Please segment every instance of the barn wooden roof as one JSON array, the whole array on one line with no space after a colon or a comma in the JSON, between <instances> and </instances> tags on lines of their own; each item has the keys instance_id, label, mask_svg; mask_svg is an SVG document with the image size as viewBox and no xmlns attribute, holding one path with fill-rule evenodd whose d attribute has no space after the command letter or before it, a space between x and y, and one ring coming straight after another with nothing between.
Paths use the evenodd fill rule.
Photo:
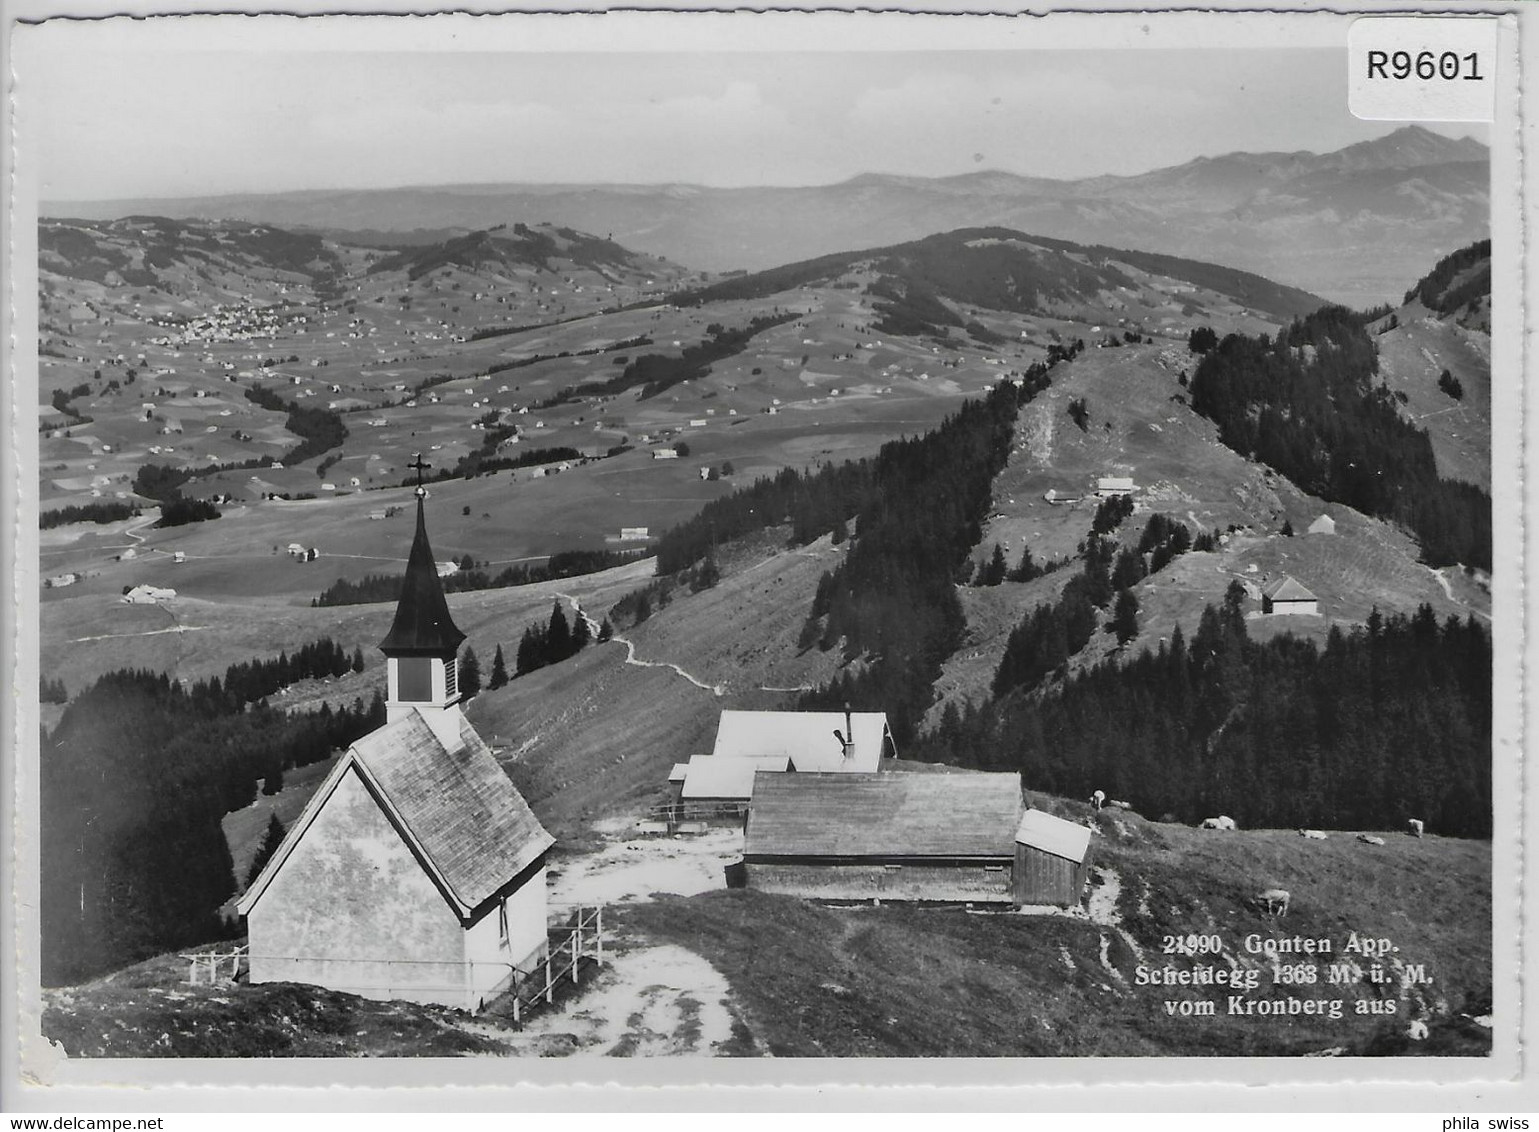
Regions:
<instances>
[{"instance_id":1,"label":"barn wooden roof","mask_svg":"<svg viewBox=\"0 0 1539 1132\"><path fill-rule=\"evenodd\" d=\"M387 654L424 655L453 655L465 637L452 620L426 532L423 503L418 497L416 529L392 627L378 647Z\"/></svg>"},{"instance_id":2,"label":"barn wooden roof","mask_svg":"<svg viewBox=\"0 0 1539 1132\"><path fill-rule=\"evenodd\" d=\"M1019 777L1011 772L932 775L890 774L795 773L758 775L745 832L745 857L867 856L874 857L1011 857L1023 809Z\"/></svg>"},{"instance_id":3,"label":"barn wooden roof","mask_svg":"<svg viewBox=\"0 0 1539 1132\"><path fill-rule=\"evenodd\" d=\"M1310 601L1317 600L1316 596L1291 576L1285 576L1264 590L1265 596L1272 601Z\"/></svg>"},{"instance_id":4,"label":"barn wooden roof","mask_svg":"<svg viewBox=\"0 0 1539 1132\"><path fill-rule=\"evenodd\" d=\"M1091 830L1086 826L1065 820L1036 809L1025 812L1015 837L1016 842L1078 863L1083 861L1091 839Z\"/></svg>"},{"instance_id":5,"label":"barn wooden roof","mask_svg":"<svg viewBox=\"0 0 1539 1132\"><path fill-rule=\"evenodd\" d=\"M459 914L466 917L552 846L555 840L541 825L474 729L461 717L459 743L449 750L416 711L357 740L321 786L263 873L237 904L247 914L349 769L355 767L383 809Z\"/></svg>"},{"instance_id":6,"label":"barn wooden roof","mask_svg":"<svg viewBox=\"0 0 1539 1132\"><path fill-rule=\"evenodd\" d=\"M846 760L833 731L846 731L845 712L749 711L722 711L712 756L726 758L788 757L797 771L873 772L878 769L889 734L886 715L881 712L851 712L850 729L853 733L854 753Z\"/></svg>"}]
</instances>

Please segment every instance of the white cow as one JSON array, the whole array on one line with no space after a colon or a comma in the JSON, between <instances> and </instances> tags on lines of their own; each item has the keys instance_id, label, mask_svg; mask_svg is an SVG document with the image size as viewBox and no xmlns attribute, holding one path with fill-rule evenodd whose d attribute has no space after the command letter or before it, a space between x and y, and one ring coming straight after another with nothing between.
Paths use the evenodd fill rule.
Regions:
<instances>
[{"instance_id":1,"label":"white cow","mask_svg":"<svg viewBox=\"0 0 1539 1132\"><path fill-rule=\"evenodd\" d=\"M1103 807L1106 800L1106 796L1103 790L1098 789L1094 791L1089 800L1093 810L1100 811Z\"/></svg>"},{"instance_id":2,"label":"white cow","mask_svg":"<svg viewBox=\"0 0 1539 1132\"><path fill-rule=\"evenodd\" d=\"M1299 834L1307 839L1318 840L1325 840L1329 837L1324 831L1315 829L1299 829Z\"/></svg>"},{"instance_id":3,"label":"white cow","mask_svg":"<svg viewBox=\"0 0 1539 1132\"><path fill-rule=\"evenodd\" d=\"M1222 816L1205 818L1200 824L1199 828L1206 830L1236 831L1237 827L1232 817Z\"/></svg>"},{"instance_id":4,"label":"white cow","mask_svg":"<svg viewBox=\"0 0 1539 1132\"><path fill-rule=\"evenodd\" d=\"M1131 811L1133 808L1130 802L1122 800L1112 799L1108 799L1105 803L1106 808L1122 809L1120 810Z\"/></svg>"},{"instance_id":5,"label":"white cow","mask_svg":"<svg viewBox=\"0 0 1539 1132\"><path fill-rule=\"evenodd\" d=\"M1429 1034L1427 1023L1423 1020L1418 1019L1411 1022L1407 1031L1408 1038L1413 1041L1419 1041L1426 1040Z\"/></svg>"},{"instance_id":6,"label":"white cow","mask_svg":"<svg viewBox=\"0 0 1539 1132\"><path fill-rule=\"evenodd\" d=\"M1424 822L1419 819L1414 818L1409 819L1408 826L1410 836L1417 838L1422 838L1424 830Z\"/></svg>"},{"instance_id":7,"label":"white cow","mask_svg":"<svg viewBox=\"0 0 1539 1132\"><path fill-rule=\"evenodd\" d=\"M1366 844L1381 846L1386 844L1384 838L1375 835L1363 834L1357 834L1357 840Z\"/></svg>"},{"instance_id":8,"label":"white cow","mask_svg":"<svg viewBox=\"0 0 1539 1132\"><path fill-rule=\"evenodd\" d=\"M1280 917L1287 915L1290 899L1290 891L1281 889L1270 889L1259 893L1259 900L1264 903L1268 915Z\"/></svg>"}]
</instances>

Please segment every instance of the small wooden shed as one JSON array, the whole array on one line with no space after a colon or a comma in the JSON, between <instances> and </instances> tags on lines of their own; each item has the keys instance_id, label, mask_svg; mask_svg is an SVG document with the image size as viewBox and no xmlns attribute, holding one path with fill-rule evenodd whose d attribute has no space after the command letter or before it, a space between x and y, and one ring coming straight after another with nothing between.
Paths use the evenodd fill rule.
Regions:
<instances>
[{"instance_id":1,"label":"small wooden shed","mask_svg":"<svg viewBox=\"0 0 1539 1132\"><path fill-rule=\"evenodd\" d=\"M1024 814L1016 834L1014 873L1014 898L1017 905L1051 904L1069 907L1077 905L1088 879L1091 830L1084 826L1032 808Z\"/></svg>"},{"instance_id":2,"label":"small wooden shed","mask_svg":"<svg viewBox=\"0 0 1539 1132\"><path fill-rule=\"evenodd\" d=\"M745 831L743 867L748 887L811 899L845 901L873 900L1011 904L1011 835L1018 828L1022 809L1019 776L1012 773L850 773L828 772L768 773L758 772Z\"/></svg>"},{"instance_id":3,"label":"small wooden shed","mask_svg":"<svg viewBox=\"0 0 1539 1132\"><path fill-rule=\"evenodd\" d=\"M1263 613L1267 615L1282 615L1295 614L1318 615L1318 600L1316 596L1291 576L1285 576L1263 590Z\"/></svg>"}]
</instances>

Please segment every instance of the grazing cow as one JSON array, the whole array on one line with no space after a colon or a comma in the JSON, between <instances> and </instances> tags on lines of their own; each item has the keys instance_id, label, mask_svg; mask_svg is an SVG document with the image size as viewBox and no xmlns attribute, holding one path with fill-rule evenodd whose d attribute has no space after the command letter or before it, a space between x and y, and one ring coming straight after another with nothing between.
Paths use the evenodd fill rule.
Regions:
<instances>
[{"instance_id":1,"label":"grazing cow","mask_svg":"<svg viewBox=\"0 0 1539 1132\"><path fill-rule=\"evenodd\" d=\"M1109 799L1105 802L1105 807L1128 811L1132 811L1131 803L1123 800Z\"/></svg>"},{"instance_id":2,"label":"grazing cow","mask_svg":"<svg viewBox=\"0 0 1539 1132\"><path fill-rule=\"evenodd\" d=\"M1407 1037L1413 1041L1419 1041L1426 1040L1429 1035L1427 1023L1423 1020L1418 1019L1411 1022L1407 1031Z\"/></svg>"},{"instance_id":3,"label":"grazing cow","mask_svg":"<svg viewBox=\"0 0 1539 1132\"><path fill-rule=\"evenodd\" d=\"M1325 840L1329 837L1324 831L1313 829L1299 829L1299 834L1307 839L1318 840Z\"/></svg>"},{"instance_id":4,"label":"grazing cow","mask_svg":"<svg viewBox=\"0 0 1539 1132\"><path fill-rule=\"evenodd\" d=\"M1098 789L1094 791L1089 800L1092 807L1095 811L1101 810L1105 804L1106 796L1104 791Z\"/></svg>"},{"instance_id":5,"label":"grazing cow","mask_svg":"<svg viewBox=\"0 0 1539 1132\"><path fill-rule=\"evenodd\" d=\"M1384 838L1374 835L1365 834L1359 833L1356 839L1360 842L1378 846L1382 846L1386 844Z\"/></svg>"},{"instance_id":6,"label":"grazing cow","mask_svg":"<svg viewBox=\"0 0 1539 1132\"><path fill-rule=\"evenodd\" d=\"M1281 889L1270 889L1259 893L1259 899L1265 906L1267 914L1278 917L1285 916L1288 910L1290 898L1290 891Z\"/></svg>"},{"instance_id":7,"label":"grazing cow","mask_svg":"<svg viewBox=\"0 0 1539 1132\"><path fill-rule=\"evenodd\" d=\"M1424 822L1419 819L1413 818L1409 820L1408 826L1410 836L1417 838L1422 838L1424 830Z\"/></svg>"},{"instance_id":8,"label":"grazing cow","mask_svg":"<svg viewBox=\"0 0 1539 1132\"><path fill-rule=\"evenodd\" d=\"M1199 829L1210 830L1234 831L1238 828L1232 817L1222 816L1206 818L1200 823Z\"/></svg>"}]
</instances>

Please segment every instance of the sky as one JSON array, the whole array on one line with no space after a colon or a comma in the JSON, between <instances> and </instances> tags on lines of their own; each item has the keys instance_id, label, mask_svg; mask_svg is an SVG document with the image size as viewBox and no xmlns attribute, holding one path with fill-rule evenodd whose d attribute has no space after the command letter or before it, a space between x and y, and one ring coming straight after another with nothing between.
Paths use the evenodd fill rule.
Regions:
<instances>
[{"instance_id":1,"label":"sky","mask_svg":"<svg viewBox=\"0 0 1539 1132\"><path fill-rule=\"evenodd\" d=\"M464 183L678 183L720 186L829 184L867 171L932 177L986 169L1057 178L1133 173L1232 151L1329 150L1387 133L1399 123L1357 121L1346 109L1345 53L1341 48L1218 50L686 51L526 52L232 49L146 50L141 42L130 49L50 50L20 57L18 90L20 151L37 162L39 196L56 201ZM1477 127L1452 125L1444 133L1484 137Z\"/></svg>"}]
</instances>

